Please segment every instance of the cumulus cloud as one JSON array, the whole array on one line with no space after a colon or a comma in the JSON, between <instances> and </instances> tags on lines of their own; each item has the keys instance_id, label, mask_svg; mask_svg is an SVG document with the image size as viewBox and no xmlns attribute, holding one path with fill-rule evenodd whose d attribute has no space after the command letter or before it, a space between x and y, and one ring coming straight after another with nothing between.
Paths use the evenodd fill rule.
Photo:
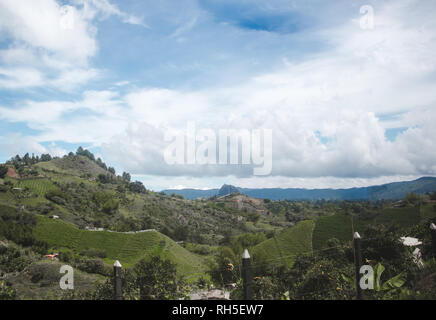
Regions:
<instances>
[{"instance_id":1,"label":"cumulus cloud","mask_svg":"<svg viewBox=\"0 0 436 320\"><path fill-rule=\"evenodd\" d=\"M425 6L418 6L414 0L397 5L392 3L378 7L375 30L367 31L360 29L358 19L352 19L340 27L320 32L333 48L301 62L287 62L282 70L259 76L236 87L184 92L175 90L151 89L141 90L128 95L126 99L137 119L142 119L157 128L162 125L181 128L190 120L196 120L203 128L244 128L248 129L273 128L273 175L289 177L316 177L323 176L372 178L380 176L434 174L436 155L432 146L436 133L433 128L435 116L436 84L431 76L436 71L433 53L435 49L435 22L427 12ZM202 166L168 167L161 159L159 166L144 160L129 168L137 173L202 176L249 175L253 172L244 167L218 166ZM148 145L151 144L140 131L127 131L121 141L136 141L134 158L157 151L153 161L157 160L162 151ZM385 135L385 130L394 127L409 127L394 141L389 141ZM394 122L382 120L385 115L399 114ZM121 139L115 141L106 151L115 150ZM128 148L122 151L124 155L130 154Z\"/></svg>"},{"instance_id":2,"label":"cumulus cloud","mask_svg":"<svg viewBox=\"0 0 436 320\"><path fill-rule=\"evenodd\" d=\"M89 67L89 59L95 56L98 52L96 19L101 20L114 15L127 23L142 24L141 19L123 12L106 0L78 0L66 5L61 5L57 0L43 0L39 1L25 0L20 1L2 0L0 4L0 39L6 40L8 45L0 51L0 88L10 89L43 87L54 88L66 91L70 91L92 79L96 79L101 72Z\"/></svg>"},{"instance_id":3,"label":"cumulus cloud","mask_svg":"<svg viewBox=\"0 0 436 320\"><path fill-rule=\"evenodd\" d=\"M32 139L40 142L58 139L69 142L88 142L101 146L102 156L134 174L167 176L172 185L205 185L199 182L203 176L242 182L236 184L249 187L258 185L275 186L307 185L301 178L318 187L386 182L389 177L393 180L436 174L436 151L434 143L436 136L436 82L435 77L436 23L431 13L435 10L430 2L407 1L387 1L375 7L376 21L374 30L362 30L359 26L359 11L340 25L334 24L318 31L312 30L303 31L298 37L306 37L324 44L321 49L298 59L285 58L278 68L229 86L221 83L202 89L142 87L131 87L127 82L121 83L128 93L122 95L115 91L86 91L79 101L27 101L17 108L0 107L0 118L15 122L24 121L32 128L42 131ZM273 164L271 177L253 177L253 165L167 165L162 154L169 143L163 140L166 130L184 130L189 121L195 121L198 129L273 129ZM16 49L17 57L3 51L0 57L4 61L25 59L27 52ZM393 141L386 138L386 129L404 128ZM180 36L196 23L181 28L174 36ZM115 9L107 8L106 14L119 15ZM45 117L40 116L40 110L45 110ZM0 74L9 70L0 68ZM40 81L36 74L33 81Z\"/></svg>"}]
</instances>

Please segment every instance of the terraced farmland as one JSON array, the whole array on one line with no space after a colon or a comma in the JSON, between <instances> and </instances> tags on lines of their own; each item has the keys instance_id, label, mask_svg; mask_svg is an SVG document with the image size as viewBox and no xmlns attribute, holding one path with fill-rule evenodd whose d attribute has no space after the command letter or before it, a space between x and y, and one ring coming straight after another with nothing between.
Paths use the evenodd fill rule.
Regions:
<instances>
[{"instance_id":1,"label":"terraced farmland","mask_svg":"<svg viewBox=\"0 0 436 320\"><path fill-rule=\"evenodd\" d=\"M332 238L336 238L342 241L348 241L352 239L352 233L351 216L340 213L332 216L325 216L317 219L313 235L313 246L314 250L322 249L325 245L328 239ZM369 224L384 224L386 225L395 224L401 227L406 227L418 224L421 218L418 208L408 207L406 208L390 208L384 209L377 217L370 219L362 219L354 218L354 229L362 234L362 230Z\"/></svg>"},{"instance_id":2,"label":"terraced farmland","mask_svg":"<svg viewBox=\"0 0 436 320\"><path fill-rule=\"evenodd\" d=\"M158 254L176 263L181 274L185 274L197 272L202 272L205 270L204 261L198 256L188 251L163 234L154 231L131 234L103 231L93 231L81 230L70 224L59 220L53 220L42 216L38 216L38 222L34 232L35 236L39 239L45 241L54 249L69 248L76 252L80 252L84 249L94 248L100 250L104 250L107 255L105 262L111 264L117 259L125 266L131 266L142 258L152 254Z\"/></svg>"},{"instance_id":3,"label":"terraced farmland","mask_svg":"<svg viewBox=\"0 0 436 320\"><path fill-rule=\"evenodd\" d=\"M17 187L22 188L28 187L33 193L41 197L42 197L49 191L58 189L53 183L53 182L47 179L22 179L17 181Z\"/></svg>"},{"instance_id":4,"label":"terraced farmland","mask_svg":"<svg viewBox=\"0 0 436 320\"><path fill-rule=\"evenodd\" d=\"M314 225L313 219L300 222L296 225L281 232L276 235L275 238L271 238L259 244L253 248L253 257L254 261L258 258L264 259L265 261L269 260L278 262L283 261L288 265L292 265L296 256L303 253L312 254L312 232Z\"/></svg>"}]
</instances>

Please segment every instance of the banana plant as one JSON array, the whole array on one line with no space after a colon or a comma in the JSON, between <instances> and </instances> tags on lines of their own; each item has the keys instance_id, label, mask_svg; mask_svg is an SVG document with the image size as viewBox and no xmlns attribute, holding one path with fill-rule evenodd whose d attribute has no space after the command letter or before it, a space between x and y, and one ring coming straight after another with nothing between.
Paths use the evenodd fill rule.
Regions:
<instances>
[{"instance_id":1,"label":"banana plant","mask_svg":"<svg viewBox=\"0 0 436 320\"><path fill-rule=\"evenodd\" d=\"M404 271L397 275L387 280L382 284L380 284L380 280L381 276L385 269L385 267L380 263L379 263L375 266L373 275L374 279L374 290L377 291L385 291L393 289L402 287L406 281L406 276L408 275Z\"/></svg>"},{"instance_id":2,"label":"banana plant","mask_svg":"<svg viewBox=\"0 0 436 320\"><path fill-rule=\"evenodd\" d=\"M379 262L373 269L372 278L372 282L374 285L374 290L378 292L381 291L385 291L393 289L402 287L406 281L407 273L403 272L387 280L381 284L380 282L381 276L385 269L385 267ZM355 288L355 280L342 274L342 279L347 282Z\"/></svg>"}]
</instances>

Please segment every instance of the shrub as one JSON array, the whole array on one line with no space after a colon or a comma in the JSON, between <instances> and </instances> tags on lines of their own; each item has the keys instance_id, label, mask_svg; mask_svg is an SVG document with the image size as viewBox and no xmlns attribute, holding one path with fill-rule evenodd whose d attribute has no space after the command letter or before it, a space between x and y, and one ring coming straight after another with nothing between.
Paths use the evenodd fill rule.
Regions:
<instances>
[{"instance_id":1,"label":"shrub","mask_svg":"<svg viewBox=\"0 0 436 320\"><path fill-rule=\"evenodd\" d=\"M87 249L89 248L82 250L81 255L85 255L89 257L95 257L102 258L106 258L107 254L106 255L106 251L93 248Z\"/></svg>"},{"instance_id":2,"label":"shrub","mask_svg":"<svg viewBox=\"0 0 436 320\"><path fill-rule=\"evenodd\" d=\"M16 295L15 290L7 285L5 281L0 281L0 300L12 300L14 299Z\"/></svg>"},{"instance_id":3,"label":"shrub","mask_svg":"<svg viewBox=\"0 0 436 320\"><path fill-rule=\"evenodd\" d=\"M88 273L90 273L105 274L105 270L103 261L100 259L84 259L78 266L79 269Z\"/></svg>"},{"instance_id":4,"label":"shrub","mask_svg":"<svg viewBox=\"0 0 436 320\"><path fill-rule=\"evenodd\" d=\"M1 165L0 168L0 178L4 178L6 175L8 171L8 168L5 166Z\"/></svg>"},{"instance_id":5,"label":"shrub","mask_svg":"<svg viewBox=\"0 0 436 320\"><path fill-rule=\"evenodd\" d=\"M46 198L51 201L58 204L65 204L67 197L61 190L49 190L45 195Z\"/></svg>"}]
</instances>

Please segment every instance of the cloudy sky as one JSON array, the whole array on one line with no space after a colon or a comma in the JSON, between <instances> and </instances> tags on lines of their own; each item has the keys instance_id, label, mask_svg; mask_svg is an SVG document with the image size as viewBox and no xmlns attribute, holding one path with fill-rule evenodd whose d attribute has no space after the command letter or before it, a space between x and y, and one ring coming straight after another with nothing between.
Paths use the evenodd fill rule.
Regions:
<instances>
[{"instance_id":1,"label":"cloudy sky","mask_svg":"<svg viewBox=\"0 0 436 320\"><path fill-rule=\"evenodd\" d=\"M0 0L0 161L4 161L16 154L45 153L61 156L83 145L121 172L126 170L152 190L186 187L206 188L228 183L243 187L345 187L369 185L436 175L436 3L432 0L355 1L351 0L303 0L176 0L144 1L122 0ZM272 170L269 176L253 176L252 165L167 165L162 154L169 144L163 139L166 132L181 132L193 121L197 129L245 129L249 130L272 129ZM368 17L372 10L374 16L372 28Z\"/></svg>"}]
</instances>

